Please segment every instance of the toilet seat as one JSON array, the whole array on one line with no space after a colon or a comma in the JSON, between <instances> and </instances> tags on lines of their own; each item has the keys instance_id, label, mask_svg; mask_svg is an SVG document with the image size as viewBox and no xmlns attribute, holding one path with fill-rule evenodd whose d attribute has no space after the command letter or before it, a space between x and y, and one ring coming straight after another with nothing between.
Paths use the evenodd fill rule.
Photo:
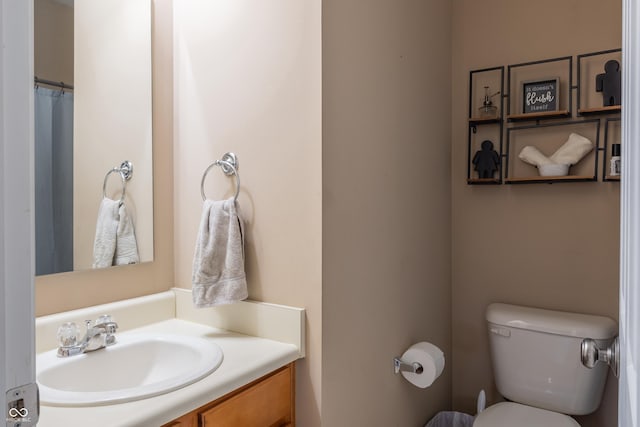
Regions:
<instances>
[{"instance_id":1,"label":"toilet seat","mask_svg":"<svg viewBox=\"0 0 640 427\"><path fill-rule=\"evenodd\" d=\"M580 427L580 425L572 418L567 415L533 407L511 402L501 402L487 408L477 416L472 427L542 427Z\"/></svg>"}]
</instances>

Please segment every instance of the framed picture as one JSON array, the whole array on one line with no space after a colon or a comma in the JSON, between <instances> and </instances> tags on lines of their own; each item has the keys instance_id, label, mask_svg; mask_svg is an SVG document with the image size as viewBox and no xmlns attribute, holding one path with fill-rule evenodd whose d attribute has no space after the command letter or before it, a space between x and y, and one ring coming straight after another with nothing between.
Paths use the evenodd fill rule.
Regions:
<instances>
[{"instance_id":1,"label":"framed picture","mask_svg":"<svg viewBox=\"0 0 640 427\"><path fill-rule=\"evenodd\" d=\"M523 87L523 114L550 112L559 110L559 101L560 87L559 78L555 77L542 80L530 81L526 81L522 83Z\"/></svg>"}]
</instances>

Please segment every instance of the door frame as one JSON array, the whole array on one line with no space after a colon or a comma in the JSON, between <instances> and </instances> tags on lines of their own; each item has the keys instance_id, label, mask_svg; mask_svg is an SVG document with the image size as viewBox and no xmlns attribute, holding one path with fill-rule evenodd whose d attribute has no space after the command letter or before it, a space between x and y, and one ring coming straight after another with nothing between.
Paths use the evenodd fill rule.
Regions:
<instances>
[{"instance_id":1,"label":"door frame","mask_svg":"<svg viewBox=\"0 0 640 427\"><path fill-rule=\"evenodd\" d=\"M622 427L629 426L636 427L640 426L639 398L640 384L639 376L640 362L640 290L638 286L640 282L640 170L640 108L640 24L640 8L635 0L623 0L623 50L623 91L622 128L623 154L622 158L623 178L621 182L620 264L620 306L619 311L620 367L618 411L618 425Z\"/></svg>"},{"instance_id":2,"label":"door frame","mask_svg":"<svg viewBox=\"0 0 640 427\"><path fill-rule=\"evenodd\" d=\"M6 391L35 382L35 343L34 286L33 174L33 2L22 0L1 0L0 13L1 30L0 35L0 96L2 100L0 107L0 298L2 305L0 336L0 354L4 354L0 381L0 402L8 426L13 424L7 405ZM21 425L30 425L29 419L37 420L37 414L30 414Z\"/></svg>"}]
</instances>

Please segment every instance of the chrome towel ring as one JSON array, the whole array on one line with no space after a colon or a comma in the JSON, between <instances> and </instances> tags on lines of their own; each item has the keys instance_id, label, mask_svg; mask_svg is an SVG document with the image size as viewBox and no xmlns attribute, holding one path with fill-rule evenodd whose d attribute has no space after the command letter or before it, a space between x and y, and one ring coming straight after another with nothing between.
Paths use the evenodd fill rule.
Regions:
<instances>
[{"instance_id":1,"label":"chrome towel ring","mask_svg":"<svg viewBox=\"0 0 640 427\"><path fill-rule=\"evenodd\" d=\"M237 157L234 153L228 152L223 155L222 159L215 161L207 167L203 174L201 181L201 195L204 202L207 199L204 190L204 185L206 177L209 171L215 166L220 166L225 175L229 176L234 175L236 179L236 192L234 198L234 202L236 202L239 195L240 189L240 178L237 170L238 168L238 161Z\"/></svg>"},{"instance_id":2,"label":"chrome towel ring","mask_svg":"<svg viewBox=\"0 0 640 427\"><path fill-rule=\"evenodd\" d=\"M103 183L103 197L107 199L106 192L107 181L110 174L116 172L120 174L122 181L122 193L119 202L121 206L124 201L126 193L126 182L131 179L133 172L133 164L129 161L125 160L119 167L115 167L108 171L105 176Z\"/></svg>"}]
</instances>

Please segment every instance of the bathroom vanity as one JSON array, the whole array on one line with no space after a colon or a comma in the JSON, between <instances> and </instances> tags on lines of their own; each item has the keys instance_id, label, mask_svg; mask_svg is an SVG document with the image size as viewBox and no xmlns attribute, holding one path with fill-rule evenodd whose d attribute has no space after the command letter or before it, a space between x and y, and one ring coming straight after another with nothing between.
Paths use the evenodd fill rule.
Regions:
<instances>
[{"instance_id":1,"label":"bathroom vanity","mask_svg":"<svg viewBox=\"0 0 640 427\"><path fill-rule=\"evenodd\" d=\"M162 427L196 427L201 426L234 427L242 425L250 426L286 426L295 425L295 387L294 364L290 364L270 374L220 398L165 425Z\"/></svg>"},{"instance_id":2,"label":"bathroom vanity","mask_svg":"<svg viewBox=\"0 0 640 427\"><path fill-rule=\"evenodd\" d=\"M219 367L202 379L173 391L141 399L105 404L84 403L79 406L51 406L43 394L39 426L151 426L170 426L175 427L258 425L280 426L295 425L295 361L304 356L304 310L295 308L255 302L247 302L210 309L195 310L191 308L189 291L175 289L160 294L38 318L36 322L37 353L42 353L56 348L56 329L62 323L72 321L78 323L107 313L112 315L120 326L115 338L121 337L123 345L132 337L164 334L193 337L211 341L222 349L223 359ZM107 352L104 368L109 373L126 367L111 366ZM93 353L73 357L91 357L116 348L117 344ZM154 355L151 351L148 358L150 364L154 363Z\"/></svg>"}]
</instances>

